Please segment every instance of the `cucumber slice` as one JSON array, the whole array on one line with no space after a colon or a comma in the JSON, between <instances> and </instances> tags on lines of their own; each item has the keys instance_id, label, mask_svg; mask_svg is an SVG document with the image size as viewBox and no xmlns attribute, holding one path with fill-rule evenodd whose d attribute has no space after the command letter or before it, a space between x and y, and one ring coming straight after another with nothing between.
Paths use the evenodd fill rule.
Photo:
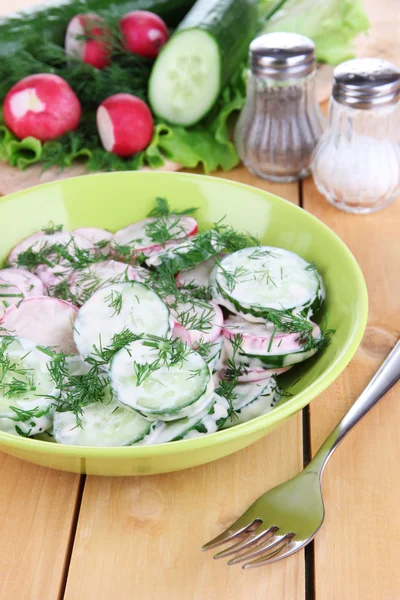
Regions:
<instances>
[{"instance_id":1,"label":"cucumber slice","mask_svg":"<svg viewBox=\"0 0 400 600\"><path fill-rule=\"evenodd\" d=\"M81 415L82 426L77 426L75 413L69 411L63 412L55 412L54 417L53 431L56 442L71 445L104 447L127 446L137 442L150 432L151 423L137 412L121 404L110 397L108 402L96 402L86 406Z\"/></svg>"},{"instance_id":2,"label":"cucumber slice","mask_svg":"<svg viewBox=\"0 0 400 600\"><path fill-rule=\"evenodd\" d=\"M209 111L216 101L221 88L221 62L218 43L207 31L197 30L187 30L176 33L161 52L154 66L149 83L149 98L151 106L155 114L171 123L186 126L195 124Z\"/></svg>"},{"instance_id":3,"label":"cucumber slice","mask_svg":"<svg viewBox=\"0 0 400 600\"><path fill-rule=\"evenodd\" d=\"M318 350L318 341L321 337L321 331L315 323L312 335L316 342L315 347L311 348L301 344L300 333L286 333L275 329L273 323L251 323L236 315L231 315L224 324L223 333L227 340L226 351L228 357L232 359L232 346L228 341L238 334L242 336L241 346L236 355L236 363L244 365L250 369L262 368L287 367L303 361L314 355Z\"/></svg>"},{"instance_id":4,"label":"cucumber slice","mask_svg":"<svg viewBox=\"0 0 400 600\"><path fill-rule=\"evenodd\" d=\"M0 345L0 369L1 373L0 394L0 430L14 434L22 433L27 436L32 436L48 430L52 424L52 397L56 392L55 385L48 371L49 356L37 348L34 342L20 338L2 337Z\"/></svg>"},{"instance_id":5,"label":"cucumber slice","mask_svg":"<svg viewBox=\"0 0 400 600\"><path fill-rule=\"evenodd\" d=\"M201 415L183 418L175 421L166 422L159 420L153 423L149 433L138 445L147 445L160 444L184 439L188 439L215 432L223 426L228 417L229 404L226 399L214 393L209 400L209 404Z\"/></svg>"},{"instance_id":6,"label":"cucumber slice","mask_svg":"<svg viewBox=\"0 0 400 600\"><path fill-rule=\"evenodd\" d=\"M187 416L192 409L185 410L190 406L204 399L205 394L210 394L209 385L213 385L208 366L199 354L185 346L186 350L182 358L175 360L173 350L168 354L162 356L162 342L160 342L160 349L149 346L146 341L139 340L132 343L116 354L111 362L110 373L110 379L113 390L119 401L139 411L150 418L159 417L163 420L172 420Z\"/></svg>"},{"instance_id":7,"label":"cucumber slice","mask_svg":"<svg viewBox=\"0 0 400 600\"><path fill-rule=\"evenodd\" d=\"M284 249L264 246L260 247L243 249L224 258L215 268L211 277L212 292L215 300L233 312L241 315L247 320L254 322L266 322L265 309L297 311L306 311L309 316L320 307L325 296L325 292L322 280L315 268L306 261L296 254Z\"/></svg>"},{"instance_id":8,"label":"cucumber slice","mask_svg":"<svg viewBox=\"0 0 400 600\"><path fill-rule=\"evenodd\" d=\"M257 0L220 0L214 3L207 0L198 0L159 55L153 68L149 83L149 100L153 110L158 116L172 123L185 126L193 125L206 115L215 103L222 88L230 79L246 56L250 42L256 31L258 14L257 9Z\"/></svg>"},{"instance_id":9,"label":"cucumber slice","mask_svg":"<svg viewBox=\"0 0 400 600\"><path fill-rule=\"evenodd\" d=\"M222 427L224 429L240 424L267 413L271 411L279 399L279 390L275 378L273 377L262 382L244 383L237 385L235 389L237 396L233 402L234 414L229 416Z\"/></svg>"},{"instance_id":10,"label":"cucumber slice","mask_svg":"<svg viewBox=\"0 0 400 600\"><path fill-rule=\"evenodd\" d=\"M81 356L86 357L93 353L93 345L105 347L110 345L115 334L121 333L124 329L128 329L135 334L150 334L158 336L166 336L170 331L169 316L169 309L159 296L147 286L138 282L137 281L114 284L99 290L80 308L75 322L74 333L74 339Z\"/></svg>"}]
</instances>

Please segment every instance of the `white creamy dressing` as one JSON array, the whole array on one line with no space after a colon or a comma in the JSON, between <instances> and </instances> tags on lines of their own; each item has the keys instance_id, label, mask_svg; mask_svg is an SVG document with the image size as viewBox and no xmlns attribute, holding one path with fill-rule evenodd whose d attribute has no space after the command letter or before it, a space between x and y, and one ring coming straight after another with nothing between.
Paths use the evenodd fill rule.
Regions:
<instances>
[{"instance_id":1,"label":"white creamy dressing","mask_svg":"<svg viewBox=\"0 0 400 600\"><path fill-rule=\"evenodd\" d=\"M309 263L293 252L279 248L263 246L264 247L249 248L239 251L224 258L221 262L221 267L217 266L215 272L215 283L224 291L222 296L231 298L236 302L246 308L254 306L277 309L290 309L307 305L317 296L320 285L320 281L314 270L310 268ZM229 277L233 278L233 282L230 283Z\"/></svg>"},{"instance_id":2,"label":"white creamy dressing","mask_svg":"<svg viewBox=\"0 0 400 600\"><path fill-rule=\"evenodd\" d=\"M159 357L159 350L147 346L139 340L130 344L116 355L112 361L110 373L114 392L121 402L145 413L156 414L161 414L165 412L175 412L167 420L176 419L182 416L177 410L184 407L203 395L210 378L209 370L203 358L194 351L190 351L183 361L170 365L161 362L157 369L153 370L148 377L138 384L137 374L138 370L137 365L141 365L155 363Z\"/></svg>"},{"instance_id":3,"label":"white creamy dressing","mask_svg":"<svg viewBox=\"0 0 400 600\"><path fill-rule=\"evenodd\" d=\"M99 346L100 342L103 348L110 345L114 335L128 329L134 333L139 334L143 332L159 336L167 336L170 329L168 308L155 292L143 284L134 281L129 283L117 283L99 290L80 308L75 322L74 337L77 348L83 357L89 356L93 350L93 345ZM120 297L121 301L118 306L111 306L112 302Z\"/></svg>"},{"instance_id":4,"label":"white creamy dressing","mask_svg":"<svg viewBox=\"0 0 400 600\"><path fill-rule=\"evenodd\" d=\"M304 350L299 338L299 333L287 333L274 329L273 323L250 323L238 316L233 315L228 317L224 324L223 331L228 340L236 334L241 334L243 338L239 355L262 356L278 356L299 354L291 360L290 356L283 360L283 366L300 362L313 355L314 351L310 353L302 351ZM319 338L321 334L320 328L314 323L312 336L316 339ZM232 354L232 346L228 341L226 348L230 357Z\"/></svg>"},{"instance_id":5,"label":"white creamy dressing","mask_svg":"<svg viewBox=\"0 0 400 600\"><path fill-rule=\"evenodd\" d=\"M49 356L37 349L35 344L28 340L16 338L8 347L5 353L9 357L11 365L15 366L20 372L10 369L5 375L2 381L2 385L10 384L15 379L25 382L33 388L11 396L1 393L0 398L0 430L12 433L17 433L15 429L16 424L25 433L32 435L45 431L51 427L52 421L52 413L32 418L27 421L16 421L18 415L10 408L13 406L19 409L28 411L36 408L40 411L46 410L52 403L52 399L47 397L56 394L56 388L48 370Z\"/></svg>"},{"instance_id":6,"label":"white creamy dressing","mask_svg":"<svg viewBox=\"0 0 400 600\"><path fill-rule=\"evenodd\" d=\"M123 446L131 445L146 434L150 426L149 422L136 412L120 404L108 394L108 398L103 402L96 402L85 407L81 416L82 422L82 427L77 427L76 418L73 412L55 412L53 430L55 439L58 443L100 447Z\"/></svg>"}]
</instances>

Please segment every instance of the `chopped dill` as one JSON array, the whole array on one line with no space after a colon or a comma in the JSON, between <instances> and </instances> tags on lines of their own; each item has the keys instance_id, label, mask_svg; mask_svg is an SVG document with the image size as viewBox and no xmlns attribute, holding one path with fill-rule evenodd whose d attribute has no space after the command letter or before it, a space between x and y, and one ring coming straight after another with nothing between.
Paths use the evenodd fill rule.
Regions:
<instances>
[{"instance_id":1,"label":"chopped dill","mask_svg":"<svg viewBox=\"0 0 400 600\"><path fill-rule=\"evenodd\" d=\"M106 296L105 300L110 308L115 309L111 316L118 315L121 313L123 304L123 293L115 289L111 289L110 293Z\"/></svg>"}]
</instances>

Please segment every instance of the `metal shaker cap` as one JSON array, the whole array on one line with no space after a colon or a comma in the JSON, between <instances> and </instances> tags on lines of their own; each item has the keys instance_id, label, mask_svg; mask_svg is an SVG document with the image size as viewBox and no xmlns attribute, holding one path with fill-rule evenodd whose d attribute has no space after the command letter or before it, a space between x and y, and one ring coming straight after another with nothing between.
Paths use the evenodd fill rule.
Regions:
<instances>
[{"instance_id":1,"label":"metal shaker cap","mask_svg":"<svg viewBox=\"0 0 400 600\"><path fill-rule=\"evenodd\" d=\"M273 79L280 80L301 78L313 72L315 65L315 47L313 42L309 38L295 33L276 32L261 35L254 39L250 45L249 56L250 67L252 72L257 75L262 75Z\"/></svg>"},{"instance_id":2,"label":"metal shaker cap","mask_svg":"<svg viewBox=\"0 0 400 600\"><path fill-rule=\"evenodd\" d=\"M386 60L375 58L362 58L347 61L336 67L333 74L334 79L333 90L333 97L340 103L354 108L365 109L370 109L379 106L394 104L400 99L400 72L395 65Z\"/></svg>"}]
</instances>

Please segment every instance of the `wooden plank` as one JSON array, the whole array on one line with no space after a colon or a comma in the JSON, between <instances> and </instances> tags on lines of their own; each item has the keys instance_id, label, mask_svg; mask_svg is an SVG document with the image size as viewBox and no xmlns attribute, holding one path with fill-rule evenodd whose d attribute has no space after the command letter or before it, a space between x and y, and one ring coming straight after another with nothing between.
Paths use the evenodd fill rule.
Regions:
<instances>
[{"instance_id":1,"label":"wooden plank","mask_svg":"<svg viewBox=\"0 0 400 600\"><path fill-rule=\"evenodd\" d=\"M257 600L268 598L304 600L304 557L300 554L268 568L246 572L238 567L229 567L223 562L213 561L211 554L200 554L200 546L224 529L234 520L263 492L297 473L302 467L301 415L298 414L257 444L222 460L190 470L166 475L135 478L109 478L87 477L67 584L65 600L86 599L108 600L112 597L156 598L160 600L175 598L182 600L217 600L224 599L247 600L251 591L251 597ZM298 203L298 186L272 186L253 177L244 169L240 168L229 174L229 178L263 187Z\"/></svg>"},{"instance_id":2,"label":"wooden plank","mask_svg":"<svg viewBox=\"0 0 400 600\"><path fill-rule=\"evenodd\" d=\"M0 557L0 599L35 600L54 600L59 598L64 586L66 561L69 555L70 538L74 523L78 497L80 476L39 467L0 453L0 479L2 483L0 495L0 538L1 542Z\"/></svg>"},{"instance_id":3,"label":"wooden plank","mask_svg":"<svg viewBox=\"0 0 400 600\"><path fill-rule=\"evenodd\" d=\"M400 521L398 517L398 502L400 487L397 475L400 458L400 439L397 426L400 421L400 390L398 386L365 418L343 443L327 467L323 483L324 496L326 507L326 522L315 543L316 600L366 600L380 598L387 600L397 600L399 596L398 564L400 559ZM396 203L384 211L368 216L353 216L331 207L317 192L311 180L304 183L303 201L305 209L311 212L333 229L348 245L359 262L366 278L370 300L369 324L361 346L356 356L344 373L330 388L310 405L311 417L312 451L316 451L323 440L371 378L400 335L399 293L400 245L398 226L400 215L400 203Z\"/></svg>"}]
</instances>

